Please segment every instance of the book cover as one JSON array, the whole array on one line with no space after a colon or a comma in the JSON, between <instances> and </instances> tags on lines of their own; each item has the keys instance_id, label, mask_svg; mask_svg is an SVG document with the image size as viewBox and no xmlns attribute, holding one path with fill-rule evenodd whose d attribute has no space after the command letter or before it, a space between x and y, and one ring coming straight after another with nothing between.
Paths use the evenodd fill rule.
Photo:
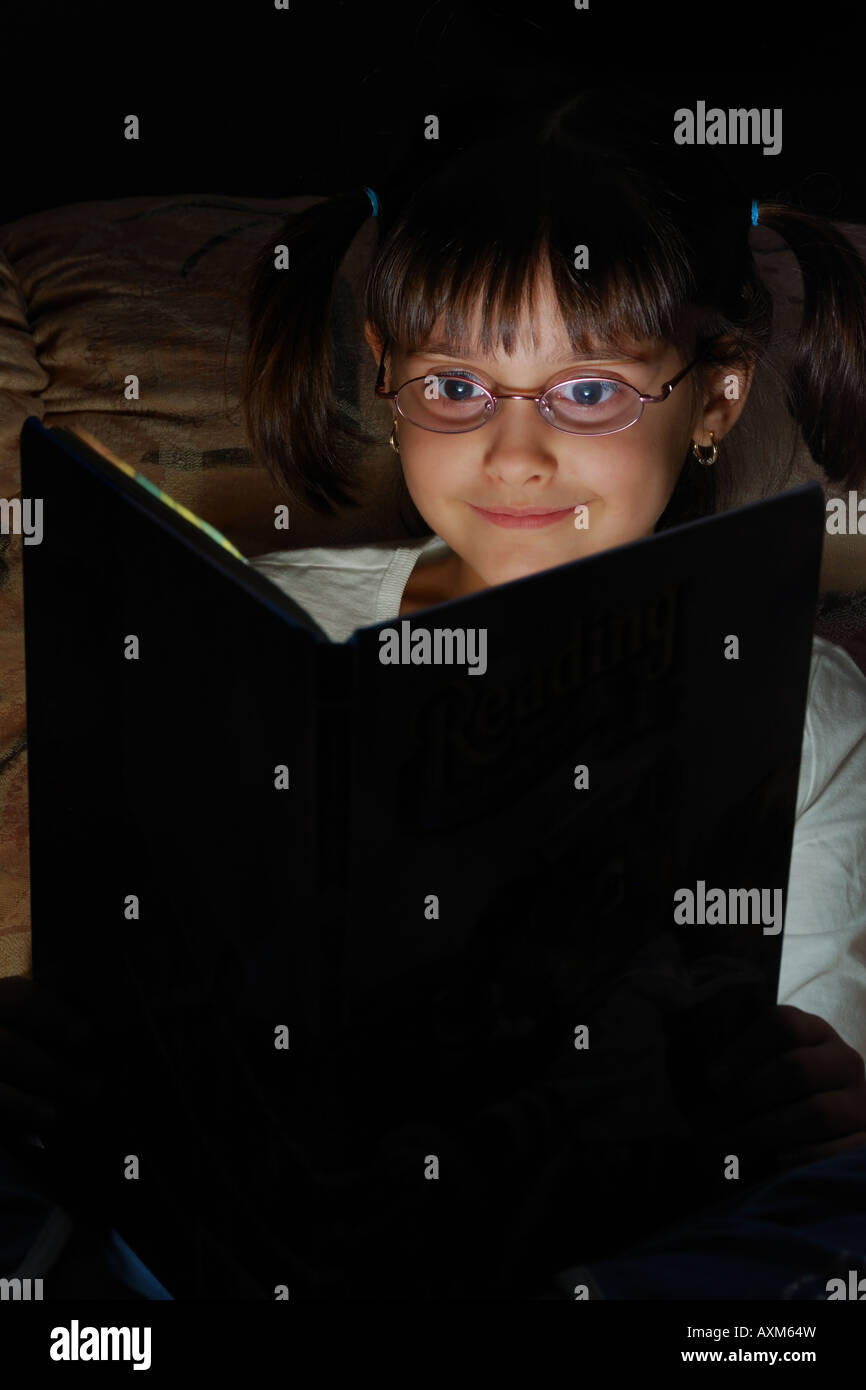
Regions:
<instances>
[{"instance_id":1,"label":"book cover","mask_svg":"<svg viewBox=\"0 0 866 1390\"><path fill-rule=\"evenodd\" d=\"M22 430L22 492L44 499L43 544L24 549L34 971L101 1024L111 1103L85 1110L58 1141L54 1156L176 1297L269 1297L282 1284L296 1297L472 1297L478 1288L530 1289L576 1255L585 1258L707 1193L715 1159L690 1131L689 1110L717 1047L775 999L824 515L816 484L357 632L332 644L310 616L195 518L83 441L29 419Z\"/></svg>"}]
</instances>

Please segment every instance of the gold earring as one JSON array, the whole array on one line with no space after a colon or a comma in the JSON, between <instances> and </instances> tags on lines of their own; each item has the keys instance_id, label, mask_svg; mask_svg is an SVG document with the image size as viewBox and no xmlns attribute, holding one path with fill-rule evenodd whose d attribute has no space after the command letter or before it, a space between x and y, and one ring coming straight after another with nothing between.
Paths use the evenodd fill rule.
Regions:
<instances>
[{"instance_id":1,"label":"gold earring","mask_svg":"<svg viewBox=\"0 0 866 1390\"><path fill-rule=\"evenodd\" d=\"M693 439L691 442L691 451L696 459L704 466L711 466L716 462L719 451L714 433L711 430L710 434L711 446L699 446ZM707 456L706 450L709 450L709 455Z\"/></svg>"},{"instance_id":2,"label":"gold earring","mask_svg":"<svg viewBox=\"0 0 866 1390\"><path fill-rule=\"evenodd\" d=\"M389 439L389 443L394 452L399 456L400 451L399 449L397 431L397 421L395 417Z\"/></svg>"}]
</instances>

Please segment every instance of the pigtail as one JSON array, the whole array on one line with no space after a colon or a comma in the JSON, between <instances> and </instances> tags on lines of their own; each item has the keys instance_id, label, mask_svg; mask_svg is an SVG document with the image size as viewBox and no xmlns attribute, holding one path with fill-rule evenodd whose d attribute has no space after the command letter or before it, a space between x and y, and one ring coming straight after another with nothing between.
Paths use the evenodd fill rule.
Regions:
<instances>
[{"instance_id":1,"label":"pigtail","mask_svg":"<svg viewBox=\"0 0 866 1390\"><path fill-rule=\"evenodd\" d=\"M335 402L331 309L338 269L360 228L374 210L363 187L325 199L290 217L255 259L247 282L248 346L242 370L241 403L254 458L277 481L319 513L332 516L339 507L362 505L349 489L353 467L338 444L340 436L367 443L366 435L349 421ZM289 249L289 268L276 269L274 247L283 244Z\"/></svg>"},{"instance_id":2,"label":"pigtail","mask_svg":"<svg viewBox=\"0 0 866 1390\"><path fill-rule=\"evenodd\" d=\"M801 430L811 456L834 484L855 489L866 479L866 265L854 245L825 218L777 203L759 204L759 221L782 237L797 257L803 280L803 310L799 334L788 378L788 407Z\"/></svg>"}]
</instances>

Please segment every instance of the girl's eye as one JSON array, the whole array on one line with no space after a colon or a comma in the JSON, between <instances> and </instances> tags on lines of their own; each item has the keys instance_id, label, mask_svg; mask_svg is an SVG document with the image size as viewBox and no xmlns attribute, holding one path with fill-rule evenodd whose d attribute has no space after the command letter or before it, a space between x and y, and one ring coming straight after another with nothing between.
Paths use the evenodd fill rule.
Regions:
<instances>
[{"instance_id":1,"label":"girl's eye","mask_svg":"<svg viewBox=\"0 0 866 1390\"><path fill-rule=\"evenodd\" d=\"M565 388L556 388L561 393L559 398L564 404L591 407L608 404L620 392L620 388L616 382L609 380L588 380L576 381L566 384Z\"/></svg>"},{"instance_id":2,"label":"girl's eye","mask_svg":"<svg viewBox=\"0 0 866 1390\"><path fill-rule=\"evenodd\" d=\"M449 401L460 403L480 399L484 394L471 379L452 376L438 378L440 396ZM478 390L478 395L473 397L473 390Z\"/></svg>"}]
</instances>

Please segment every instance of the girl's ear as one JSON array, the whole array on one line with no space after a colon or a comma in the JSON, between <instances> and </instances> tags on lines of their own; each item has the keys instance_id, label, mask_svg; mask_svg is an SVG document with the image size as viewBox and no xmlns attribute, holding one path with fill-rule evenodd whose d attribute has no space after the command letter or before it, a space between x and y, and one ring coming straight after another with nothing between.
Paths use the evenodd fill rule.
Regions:
<instances>
[{"instance_id":1,"label":"girl's ear","mask_svg":"<svg viewBox=\"0 0 866 1390\"><path fill-rule=\"evenodd\" d=\"M754 364L746 361L739 361L732 365L705 368L703 376L703 400L701 412L702 423L705 431L713 431L718 441L734 426L745 406L754 375Z\"/></svg>"},{"instance_id":2,"label":"girl's ear","mask_svg":"<svg viewBox=\"0 0 866 1390\"><path fill-rule=\"evenodd\" d=\"M364 329L364 337L370 348L377 367L382 353L383 341L369 322L365 322Z\"/></svg>"}]
</instances>

